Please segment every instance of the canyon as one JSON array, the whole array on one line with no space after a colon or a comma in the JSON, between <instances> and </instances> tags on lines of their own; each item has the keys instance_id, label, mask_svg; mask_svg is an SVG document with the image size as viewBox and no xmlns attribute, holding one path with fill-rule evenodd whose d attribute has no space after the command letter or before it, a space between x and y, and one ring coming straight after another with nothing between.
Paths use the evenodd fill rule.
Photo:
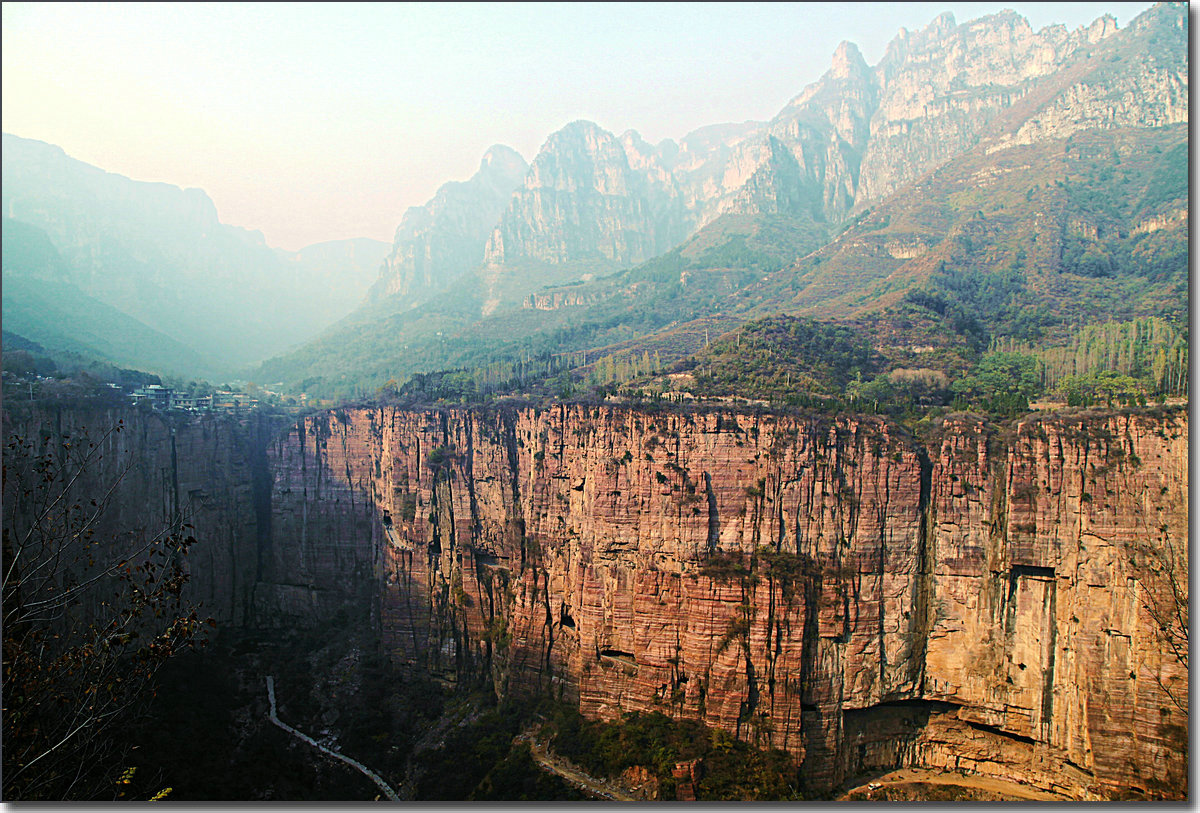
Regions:
<instances>
[{"instance_id":1,"label":"canyon","mask_svg":"<svg viewBox=\"0 0 1200 813\"><path fill-rule=\"evenodd\" d=\"M658 143L578 119L549 134L531 159L497 143L470 177L405 210L391 242L342 239L287 252L222 221L206 192L115 176L42 142L4 134L4 432L5 745L5 796L35 799L56 784L89 800L111 793L109 772L137 748L145 778L119 795L161 797L156 777L177 775L183 799L323 800L373 794L420 800L573 799L623 781L637 798L792 800L949 794L1083 800L1179 800L1189 797L1188 30L1187 6L1159 2L1120 28L1109 14L1071 32L1004 11L960 24L948 13L894 38L873 66L850 41L837 46L828 70L767 120L713 125ZM252 411L165 410L121 388L156 383L192 395L236 389L258 394ZM150 708L130 725L92 710L129 701ZM108 678L111 665L135 666L139 681Z\"/></svg>"},{"instance_id":2,"label":"canyon","mask_svg":"<svg viewBox=\"0 0 1200 813\"><path fill-rule=\"evenodd\" d=\"M376 629L395 664L453 687L485 687L501 696L553 695L600 719L640 710L700 720L744 740L791 752L807 789L825 793L860 775L906 766L998 776L1074 799L1182 798L1187 796L1187 474L1188 416L1178 408L1037 413L1005 425L955 413L915 438L898 425L877 417L817 417L716 408L677 411L609 404L511 405L487 409L358 407L288 419L214 417L174 422L137 410L42 409L5 417L7 431L46 444L121 420L92 486L124 471L105 519L112 529L187 517L198 540L189 557L191 597L222 626L278 630L344 617Z\"/></svg>"}]
</instances>

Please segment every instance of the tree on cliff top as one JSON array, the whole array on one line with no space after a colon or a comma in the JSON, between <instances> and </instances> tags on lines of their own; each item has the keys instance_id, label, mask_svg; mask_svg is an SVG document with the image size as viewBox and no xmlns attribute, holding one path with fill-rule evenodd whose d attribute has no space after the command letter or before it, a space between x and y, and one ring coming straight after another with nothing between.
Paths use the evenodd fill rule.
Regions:
<instances>
[{"instance_id":1,"label":"tree on cliff top","mask_svg":"<svg viewBox=\"0 0 1200 813\"><path fill-rule=\"evenodd\" d=\"M100 458L122 426L119 422L94 443L82 435L37 441L9 436L3 463L3 795L6 801L98 799L122 796L122 769L130 769L125 751L116 747L110 733L130 719L150 696L155 671L166 658L194 642L202 622L181 595L187 577L183 558L193 541L180 517L153 534L137 531L113 532L103 520L129 464L106 476Z\"/></svg>"}]
</instances>

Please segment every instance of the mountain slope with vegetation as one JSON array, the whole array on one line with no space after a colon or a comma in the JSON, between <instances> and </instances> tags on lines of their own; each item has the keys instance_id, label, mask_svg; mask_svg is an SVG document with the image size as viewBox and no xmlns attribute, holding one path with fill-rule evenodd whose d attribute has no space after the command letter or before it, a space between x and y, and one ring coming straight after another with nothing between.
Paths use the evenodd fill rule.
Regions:
<instances>
[{"instance_id":1,"label":"mountain slope with vegetation","mask_svg":"<svg viewBox=\"0 0 1200 813\"><path fill-rule=\"evenodd\" d=\"M903 369L928 382L959 377L996 341L1022 342L1033 353L1068 345L1088 323L1160 318L1186 336L1187 264L1187 19L1180 8L1160 4L1119 31L1110 17L1075 32L1053 27L1034 34L1022 18L1009 12L958 25L946 14L919 33L899 35L880 64L870 69L851 45L839 48L832 68L763 128L745 130L719 160L747 168L735 185L717 188L694 235L674 249L625 270L565 262L483 266L448 295L405 313L379 308L360 310L304 348L266 362L254 376L328 397L366 394L389 380L454 368L482 381L485 368L540 366L544 375L596 382L598 360L610 371L646 357L671 366L745 322L778 314L824 320L869 333L889 375ZM550 166L565 171L570 163L556 153L534 159L541 181L526 181L525 199L546 185ZM609 139L601 132L587 136L596 155L634 150L631 138ZM521 207L514 204L505 216L505 258L520 252L511 245ZM936 89L933 108L912 106L921 81ZM672 166L659 146L654 160ZM910 137L891 137L898 126Z\"/></svg>"},{"instance_id":2,"label":"mountain slope with vegetation","mask_svg":"<svg viewBox=\"0 0 1200 813\"><path fill-rule=\"evenodd\" d=\"M13 333L44 346L48 350L77 354L87 359L163 372L194 371L198 375L211 375L222 366L214 359L201 353L80 290L71 283L67 266L43 231L24 223L5 219L3 225L3 322L6 333Z\"/></svg>"}]
</instances>

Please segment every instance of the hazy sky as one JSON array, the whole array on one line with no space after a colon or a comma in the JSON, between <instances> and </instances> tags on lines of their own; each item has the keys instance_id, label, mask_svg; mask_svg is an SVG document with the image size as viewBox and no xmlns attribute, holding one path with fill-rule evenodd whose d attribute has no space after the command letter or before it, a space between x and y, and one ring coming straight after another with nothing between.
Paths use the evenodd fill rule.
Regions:
<instances>
[{"instance_id":1,"label":"hazy sky","mask_svg":"<svg viewBox=\"0 0 1200 813\"><path fill-rule=\"evenodd\" d=\"M469 178L489 145L507 143L530 161L548 135L574 119L589 119L616 133L635 128L650 142L679 137L704 124L769 118L825 71L840 40L856 42L870 65L876 63L899 28L920 29L946 9L960 22L1009 7L1028 17L1035 30L1056 22L1074 29L1107 12L1123 27L1150 3L1013 3L961 2L802 4L240 4L74 4L5 2L2 7L2 85L3 131L60 145L72 157L136 179L201 187L214 199L222 222L262 230L270 244L292 250L322 240L364 236L390 241L405 208L424 203L442 182Z\"/></svg>"}]
</instances>

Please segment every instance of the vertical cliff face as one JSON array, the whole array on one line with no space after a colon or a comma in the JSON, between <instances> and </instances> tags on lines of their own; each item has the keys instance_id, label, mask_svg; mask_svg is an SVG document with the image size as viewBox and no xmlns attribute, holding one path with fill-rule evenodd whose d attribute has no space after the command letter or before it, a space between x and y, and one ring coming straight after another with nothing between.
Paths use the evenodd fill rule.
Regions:
<instances>
[{"instance_id":1,"label":"vertical cliff face","mask_svg":"<svg viewBox=\"0 0 1200 813\"><path fill-rule=\"evenodd\" d=\"M793 100L771 121L760 136L742 143L731 160L725 188L705 209L712 216L726 212L803 214L818 220L841 220L855 203L863 154L868 144L871 118L878 106L878 85L857 47L844 41L835 52L830 70Z\"/></svg>"},{"instance_id":2,"label":"vertical cliff face","mask_svg":"<svg viewBox=\"0 0 1200 813\"><path fill-rule=\"evenodd\" d=\"M1185 792L1187 767L1179 748L1187 739L1186 650L1188 555L1187 417L1180 412L1167 420L1120 416L1045 419L1024 421L1011 441L989 438L981 426L964 424L945 437L934 458L929 553L937 612L930 620L924 696L961 705L957 717L971 737L927 745L966 767L1010 760L1017 776L1055 776L1060 787L1115 793L1132 788L1170 796ZM1006 733L1008 740L978 736L994 730ZM1171 650L1183 644L1182 659Z\"/></svg>"},{"instance_id":3,"label":"vertical cliff face","mask_svg":"<svg viewBox=\"0 0 1200 813\"><path fill-rule=\"evenodd\" d=\"M524 261L558 264L574 261L594 261L600 263L597 269L637 263L668 250L687 235L675 183L654 149L633 132L619 138L592 123L578 120L551 135L533 162L522 186L517 190L488 239L484 259L488 265L513 265Z\"/></svg>"},{"instance_id":4,"label":"vertical cliff face","mask_svg":"<svg viewBox=\"0 0 1200 813\"><path fill-rule=\"evenodd\" d=\"M100 532L158 530L185 517L198 541L189 554L189 597L223 624L263 627L331 622L372 624L397 664L453 684L491 686L500 694L551 693L600 718L640 709L691 718L794 753L811 788L828 788L868 770L914 765L990 773L1087 800L1135 795L1178 798L1187 790L1187 414L1181 411L1070 414L1030 418L1002 430L967 417L947 419L925 448L880 418L815 419L724 411L673 413L577 405L489 411L358 409L311 416L283 431L261 419L214 418L172 422L150 412L42 409L5 417L8 434L32 439L39 454L90 438L103 452L80 484L89 495L116 481ZM6 528L28 507L6 502ZM98 438L120 419L123 430Z\"/></svg>"},{"instance_id":5,"label":"vertical cliff face","mask_svg":"<svg viewBox=\"0 0 1200 813\"><path fill-rule=\"evenodd\" d=\"M377 432L338 434L330 428L339 425L337 415L323 415L290 428L265 446L263 464L269 476L262 495L267 527L261 542L259 582L255 595L256 622L263 625L307 625L330 620L338 611L351 610L358 619L373 615L382 569L382 537L379 502L369 494L379 451ZM329 469L330 461L340 461L335 469Z\"/></svg>"},{"instance_id":6,"label":"vertical cliff face","mask_svg":"<svg viewBox=\"0 0 1200 813\"><path fill-rule=\"evenodd\" d=\"M501 692L553 691L596 717L648 709L695 718L796 754L811 785L825 788L863 770L909 763L1018 777L1084 799L1130 792L1175 796L1186 781L1186 664L1171 651L1172 589L1186 586L1186 416L1115 415L1027 420L1006 436L970 420L949 421L928 453L878 420L819 421L736 413L668 414L565 405L509 412L362 410L311 419L274 447L276 517L308 511L308 531L273 523L272 544L285 549L304 539L303 553L278 553L277 567L310 567L326 528L335 529L337 568L382 566L381 620L388 647L399 661L451 681L489 681ZM300 469L307 493L282 491Z\"/></svg>"},{"instance_id":7,"label":"vertical cliff face","mask_svg":"<svg viewBox=\"0 0 1200 813\"><path fill-rule=\"evenodd\" d=\"M3 415L6 438L32 444L33 456L51 454L76 477L67 501L88 505L95 498L102 508L95 530L101 557L135 548L134 541L151 537L182 522L199 542L188 551L186 599L199 605L200 617L211 617L221 624L244 625L254 623L253 596L259 576L258 545L266 532L265 507L257 489L270 476L258 451L274 429L264 421L216 417L193 421L169 421L154 412L130 409L96 409L46 406ZM5 529L26 527L33 504L17 498L5 505ZM70 462L87 456L87 464L80 466Z\"/></svg>"}]
</instances>

